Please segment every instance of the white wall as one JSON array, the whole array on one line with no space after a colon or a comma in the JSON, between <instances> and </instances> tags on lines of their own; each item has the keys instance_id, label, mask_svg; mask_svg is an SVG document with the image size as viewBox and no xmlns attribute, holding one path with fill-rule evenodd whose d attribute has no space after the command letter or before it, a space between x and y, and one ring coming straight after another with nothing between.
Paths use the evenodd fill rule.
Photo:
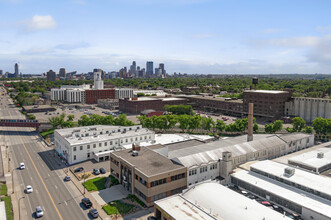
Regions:
<instances>
[{"instance_id":1,"label":"white wall","mask_svg":"<svg viewBox=\"0 0 331 220\"><path fill-rule=\"evenodd\" d=\"M196 168L194 168L188 169L187 178L187 184L189 185L193 184L207 180L214 179L219 176L220 163L218 162L212 164L206 165L202 165ZM202 167L207 167L207 170L208 171L200 173L201 169L199 168L204 168ZM193 171L191 170L196 170L196 174L192 175L190 175L190 171ZM216 164L217 167L216 168L211 170L212 165L213 165Z\"/></svg>"}]
</instances>

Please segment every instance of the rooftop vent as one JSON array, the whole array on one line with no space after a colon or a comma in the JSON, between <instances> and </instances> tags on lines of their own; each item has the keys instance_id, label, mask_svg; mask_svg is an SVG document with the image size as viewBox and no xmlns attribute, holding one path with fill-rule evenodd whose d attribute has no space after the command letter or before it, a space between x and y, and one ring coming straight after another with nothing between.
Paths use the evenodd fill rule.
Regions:
<instances>
[{"instance_id":1,"label":"rooftop vent","mask_svg":"<svg viewBox=\"0 0 331 220\"><path fill-rule=\"evenodd\" d=\"M317 158L321 158L319 159L324 158L324 153L322 152L318 152L317 154Z\"/></svg>"},{"instance_id":2,"label":"rooftop vent","mask_svg":"<svg viewBox=\"0 0 331 220\"><path fill-rule=\"evenodd\" d=\"M138 154L138 151L132 151L132 155L133 157L138 156L139 152Z\"/></svg>"},{"instance_id":3,"label":"rooftop vent","mask_svg":"<svg viewBox=\"0 0 331 220\"><path fill-rule=\"evenodd\" d=\"M287 167L286 169L285 167L285 175L291 177L289 176L293 176L295 172L295 169L291 167Z\"/></svg>"}]
</instances>

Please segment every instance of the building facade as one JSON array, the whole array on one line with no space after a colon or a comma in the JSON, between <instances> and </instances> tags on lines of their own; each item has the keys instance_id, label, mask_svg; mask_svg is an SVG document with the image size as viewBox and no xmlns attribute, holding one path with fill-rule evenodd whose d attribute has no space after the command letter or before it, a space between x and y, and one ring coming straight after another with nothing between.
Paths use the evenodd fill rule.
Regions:
<instances>
[{"instance_id":1,"label":"building facade","mask_svg":"<svg viewBox=\"0 0 331 220\"><path fill-rule=\"evenodd\" d=\"M115 91L115 98L117 99L132 98L134 97L134 94L133 89L129 88L116 88Z\"/></svg>"},{"instance_id":2,"label":"building facade","mask_svg":"<svg viewBox=\"0 0 331 220\"><path fill-rule=\"evenodd\" d=\"M261 117L275 119L282 117L284 114L285 107L285 103L289 101L291 97L291 92L287 91L260 90L245 90L243 94L243 111L248 114L248 104L253 102L254 106L254 116L257 117Z\"/></svg>"},{"instance_id":3,"label":"building facade","mask_svg":"<svg viewBox=\"0 0 331 220\"><path fill-rule=\"evenodd\" d=\"M88 104L96 104L98 103L98 99L115 99L115 90L113 89L102 89L98 90L95 89L91 90L85 90L85 103Z\"/></svg>"},{"instance_id":4,"label":"building facade","mask_svg":"<svg viewBox=\"0 0 331 220\"><path fill-rule=\"evenodd\" d=\"M98 104L97 102L98 107L99 107L112 110L120 108L119 107L119 100L117 99L98 99Z\"/></svg>"},{"instance_id":5,"label":"building facade","mask_svg":"<svg viewBox=\"0 0 331 220\"><path fill-rule=\"evenodd\" d=\"M312 122L315 118L319 117L326 118L331 118L331 100L329 99L316 98L300 97L294 97L290 102L286 102L285 105L285 110L284 114L287 116L297 116L302 118L307 122Z\"/></svg>"},{"instance_id":6,"label":"building facade","mask_svg":"<svg viewBox=\"0 0 331 220\"><path fill-rule=\"evenodd\" d=\"M55 130L54 135L55 149L61 157L66 160L68 164L72 164L84 161L90 159L94 159L98 161L109 160L109 155L111 151L124 149L120 146L135 143L137 143L155 140L155 133L147 129L141 127L141 125L133 126L110 126L98 125L96 126L89 126L76 128L60 129Z\"/></svg>"},{"instance_id":7,"label":"building facade","mask_svg":"<svg viewBox=\"0 0 331 220\"><path fill-rule=\"evenodd\" d=\"M54 71L50 70L47 72L47 81L56 81L56 73Z\"/></svg>"}]
</instances>

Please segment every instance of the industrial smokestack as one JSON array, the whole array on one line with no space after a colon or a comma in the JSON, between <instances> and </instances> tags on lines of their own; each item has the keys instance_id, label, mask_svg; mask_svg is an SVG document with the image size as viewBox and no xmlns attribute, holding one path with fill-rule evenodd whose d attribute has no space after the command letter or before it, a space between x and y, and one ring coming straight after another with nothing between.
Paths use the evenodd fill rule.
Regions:
<instances>
[{"instance_id":1,"label":"industrial smokestack","mask_svg":"<svg viewBox=\"0 0 331 220\"><path fill-rule=\"evenodd\" d=\"M247 142L252 141L253 141L253 108L254 104L253 103L249 103L248 118L248 129Z\"/></svg>"}]
</instances>

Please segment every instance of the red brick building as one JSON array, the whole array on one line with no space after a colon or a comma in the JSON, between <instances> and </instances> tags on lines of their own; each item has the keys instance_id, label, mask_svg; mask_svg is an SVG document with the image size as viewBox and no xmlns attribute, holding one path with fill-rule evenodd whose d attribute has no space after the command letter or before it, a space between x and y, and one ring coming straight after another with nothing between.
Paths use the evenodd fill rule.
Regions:
<instances>
[{"instance_id":1,"label":"red brick building","mask_svg":"<svg viewBox=\"0 0 331 220\"><path fill-rule=\"evenodd\" d=\"M292 95L290 91L285 91L263 90L245 90L243 94L243 106L244 112L248 113L248 103L254 103L254 116L264 117L269 118L275 119L279 118L284 115L285 103L286 102L290 99Z\"/></svg>"},{"instance_id":2,"label":"red brick building","mask_svg":"<svg viewBox=\"0 0 331 220\"><path fill-rule=\"evenodd\" d=\"M104 89L100 90L85 90L85 103L88 104L97 104L97 100L100 99L115 99L115 90L113 89Z\"/></svg>"},{"instance_id":3,"label":"red brick building","mask_svg":"<svg viewBox=\"0 0 331 220\"><path fill-rule=\"evenodd\" d=\"M164 106L167 105L186 105L187 103L187 99L181 98L163 98L143 97L139 97L141 98L121 99L119 101L119 110L125 113L135 114L139 114L143 111L145 110L152 109L158 111L162 111Z\"/></svg>"}]
</instances>

